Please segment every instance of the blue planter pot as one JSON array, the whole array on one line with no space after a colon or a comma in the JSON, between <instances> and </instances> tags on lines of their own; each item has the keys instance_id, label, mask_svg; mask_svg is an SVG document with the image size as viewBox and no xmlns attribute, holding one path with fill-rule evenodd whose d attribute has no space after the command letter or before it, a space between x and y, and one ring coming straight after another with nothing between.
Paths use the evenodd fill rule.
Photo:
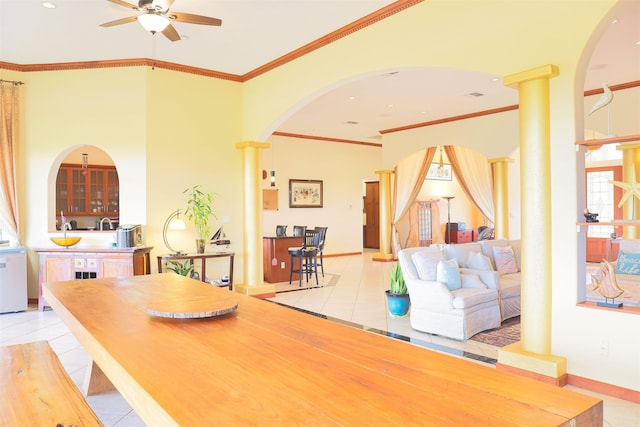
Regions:
<instances>
[{"instance_id":1,"label":"blue planter pot","mask_svg":"<svg viewBox=\"0 0 640 427\"><path fill-rule=\"evenodd\" d=\"M386 291L388 307L390 314L394 317L402 317L406 316L409 310L410 306L410 299L408 294L393 294L388 290Z\"/></svg>"}]
</instances>

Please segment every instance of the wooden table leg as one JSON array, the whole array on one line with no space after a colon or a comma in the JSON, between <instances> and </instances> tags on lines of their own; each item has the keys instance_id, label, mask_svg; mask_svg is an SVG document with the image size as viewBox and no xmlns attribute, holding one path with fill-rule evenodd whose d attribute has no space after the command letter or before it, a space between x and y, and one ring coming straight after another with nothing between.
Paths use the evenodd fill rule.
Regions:
<instances>
[{"instance_id":1,"label":"wooden table leg","mask_svg":"<svg viewBox=\"0 0 640 427\"><path fill-rule=\"evenodd\" d=\"M85 396L89 396L102 393L116 390L116 389L111 382L95 362L92 361L88 366L83 383L83 391Z\"/></svg>"}]
</instances>

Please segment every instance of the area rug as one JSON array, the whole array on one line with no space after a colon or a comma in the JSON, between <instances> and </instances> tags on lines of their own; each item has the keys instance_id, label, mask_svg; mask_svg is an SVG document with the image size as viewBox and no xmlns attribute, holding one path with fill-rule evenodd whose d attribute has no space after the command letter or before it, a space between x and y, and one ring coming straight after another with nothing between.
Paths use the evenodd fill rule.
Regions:
<instances>
[{"instance_id":1,"label":"area rug","mask_svg":"<svg viewBox=\"0 0 640 427\"><path fill-rule=\"evenodd\" d=\"M470 339L476 341L499 347L503 347L507 345L511 344L520 340L520 315L506 320L497 328L481 332L471 337Z\"/></svg>"}]
</instances>

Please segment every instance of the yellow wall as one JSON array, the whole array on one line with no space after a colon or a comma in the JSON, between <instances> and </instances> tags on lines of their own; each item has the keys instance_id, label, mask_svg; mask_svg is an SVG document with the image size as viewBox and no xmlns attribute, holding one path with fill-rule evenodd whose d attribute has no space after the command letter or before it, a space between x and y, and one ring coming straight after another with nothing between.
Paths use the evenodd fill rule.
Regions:
<instances>
[{"instance_id":1,"label":"yellow wall","mask_svg":"<svg viewBox=\"0 0 640 427\"><path fill-rule=\"evenodd\" d=\"M24 113L21 119L21 143L19 171L21 194L20 215L23 228L22 243L31 249L50 246L48 230L53 230L55 221L55 182L58 166L66 156L77 147L89 144L100 147L112 157L118 169L121 183L140 182L139 186L122 186L120 191L121 219L126 222L144 223L145 195L144 170L139 165L145 154L145 107L146 87L143 70L138 68L123 68L112 70L63 71L22 73L18 78L26 83L22 88ZM29 296L37 295L38 259L37 255L29 251ZM88 236L84 244L91 244L94 236Z\"/></svg>"},{"instance_id":2,"label":"yellow wall","mask_svg":"<svg viewBox=\"0 0 640 427\"><path fill-rule=\"evenodd\" d=\"M276 170L279 211L263 210L263 230L266 235L275 235L275 229L278 224L288 225L288 234L292 232L293 225L305 225L309 227L322 226L328 227L326 244L324 254L360 253L363 247L362 215L363 209L363 181L367 180L374 181L378 179L374 171L379 169L381 162L381 148L372 146L327 142L277 136L273 136L267 140L273 147L263 152L263 164L266 170ZM288 195L289 179L309 179L322 180L324 193L322 209L312 208L289 208ZM263 183L263 188L269 188L269 177Z\"/></svg>"},{"instance_id":3,"label":"yellow wall","mask_svg":"<svg viewBox=\"0 0 640 427\"><path fill-rule=\"evenodd\" d=\"M162 238L162 227L166 218L177 208L185 209L187 196L182 191L195 185L200 185L203 190L215 193L213 209L218 219L211 222L212 233L219 228L224 217L228 217L228 222L223 225L227 236L232 242L231 250L236 251L234 274L234 280L240 284L242 280L242 173L240 152L233 145L241 139L241 84L234 82L179 73L158 69L147 69L149 88L147 102L147 128L148 136L145 160L146 164L147 243L155 246L155 254L167 253ZM195 231L191 230L185 233L173 233L169 242L174 248L189 252L195 252Z\"/></svg>"},{"instance_id":4,"label":"yellow wall","mask_svg":"<svg viewBox=\"0 0 640 427\"><path fill-rule=\"evenodd\" d=\"M232 250L242 253L241 192L240 157L232 145L241 138L241 87L239 83L143 67L49 72L16 73L14 78L24 81L23 94L22 141L19 172L21 218L24 232L22 243L29 247L29 297L37 296L38 257L31 249L51 246L48 230L54 230L55 180L58 167L67 154L77 147L89 144L99 147L111 156L118 170L120 182L120 224L142 224L147 244L153 246L152 257L167 252L161 234L163 222L174 209L187 207L183 189L199 184L205 189L218 194L214 208L220 219L212 224L213 231L219 227L223 216L228 216L229 220L224 229L233 241ZM77 233L84 237L78 247L101 247L114 240L114 233ZM173 247L193 252L195 248L195 232L191 230L170 240ZM242 281L242 257L236 257L236 280ZM152 271L157 267L152 261Z\"/></svg>"}]
</instances>

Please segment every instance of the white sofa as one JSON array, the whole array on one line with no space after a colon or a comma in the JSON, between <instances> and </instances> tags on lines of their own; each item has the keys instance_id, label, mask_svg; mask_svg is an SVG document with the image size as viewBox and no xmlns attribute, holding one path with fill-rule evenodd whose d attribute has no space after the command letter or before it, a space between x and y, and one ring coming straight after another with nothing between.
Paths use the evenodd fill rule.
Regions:
<instances>
[{"instance_id":1,"label":"white sofa","mask_svg":"<svg viewBox=\"0 0 640 427\"><path fill-rule=\"evenodd\" d=\"M398 258L409 293L411 302L410 322L413 329L459 340L465 340L481 331L498 327L501 322L496 277L493 271L466 273L465 269L460 269L461 287L453 290L437 279L438 262L444 260L444 255L439 247L418 247L399 250Z\"/></svg>"},{"instance_id":2,"label":"white sofa","mask_svg":"<svg viewBox=\"0 0 640 427\"><path fill-rule=\"evenodd\" d=\"M460 267L465 268L471 268L468 263L472 253L480 253L490 259L491 270L497 274L501 316L502 321L520 315L521 311L521 251L520 240L511 240L499 239L497 240L486 240L462 244L458 244L444 245L443 250L444 254L447 259L456 259ZM509 246L512 248L517 271L509 273L505 273L497 271L494 251L494 247L505 248Z\"/></svg>"}]
</instances>

